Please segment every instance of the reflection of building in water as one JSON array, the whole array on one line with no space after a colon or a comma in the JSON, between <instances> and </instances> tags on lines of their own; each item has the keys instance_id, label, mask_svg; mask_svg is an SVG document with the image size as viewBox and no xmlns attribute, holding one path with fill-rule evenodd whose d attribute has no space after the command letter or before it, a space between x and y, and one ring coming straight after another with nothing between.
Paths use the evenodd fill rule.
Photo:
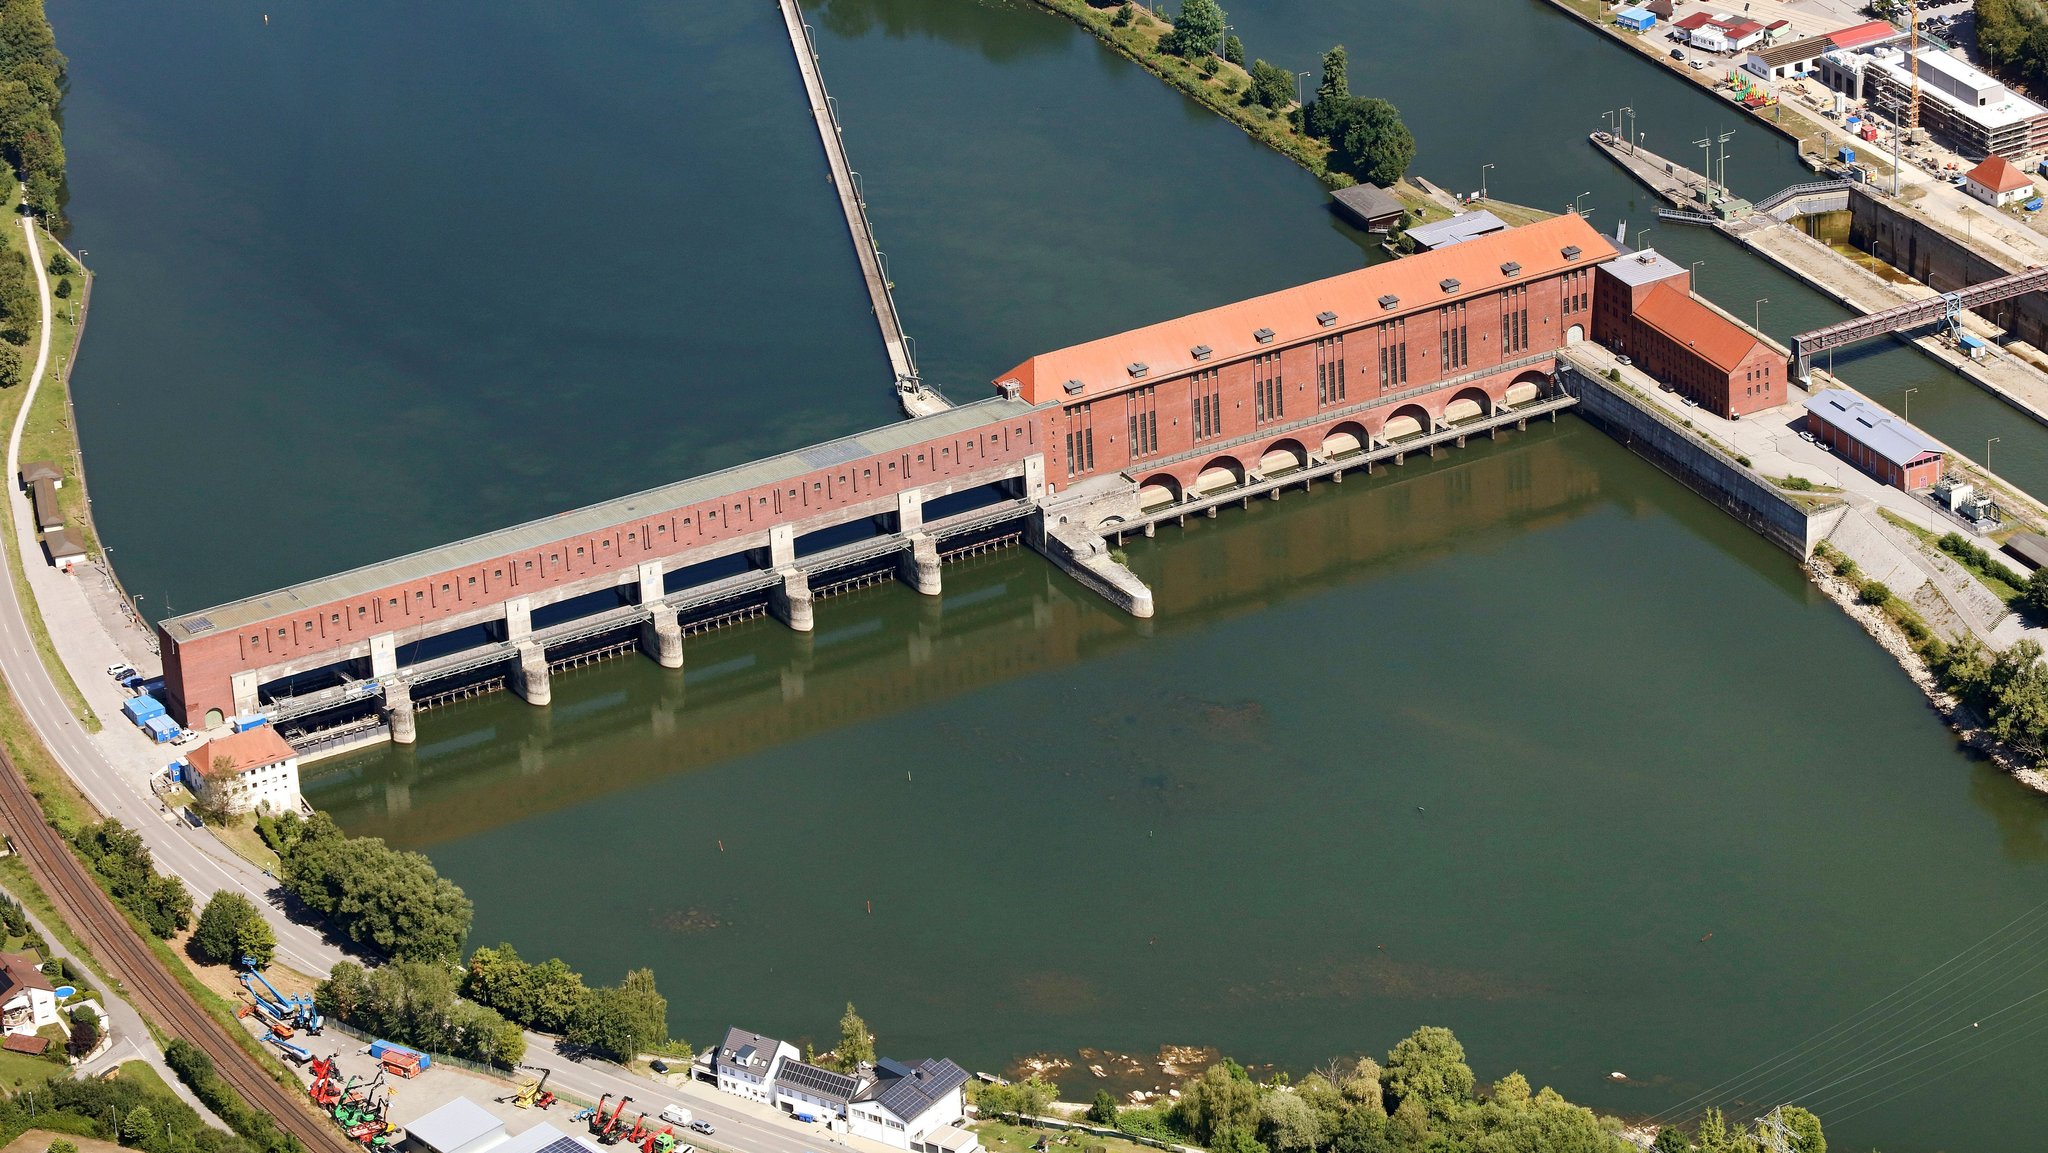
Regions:
<instances>
[{"instance_id":1,"label":"reflection of building in water","mask_svg":"<svg viewBox=\"0 0 2048 1153\"><path fill-rule=\"evenodd\" d=\"M687 677L628 663L583 674L606 685L578 696L571 678L551 709L507 708L502 698L440 713L437 728L447 732L467 713L489 721L482 727L312 770L307 786L316 806L347 809L349 830L414 847L439 843L700 768L944 700L968 691L1071 665L1159 630L1192 628L1367 576L1372 565L1407 563L1454 549L1462 539L1529 527L1584 512L1600 492L1600 472L1569 443L1582 430L1569 424L1474 447L1434 462L1423 460L1254 506L1255 515L1193 520L1186 530L1167 530L1138 560L1172 612L1150 622L1133 621L1029 556L1014 552L948 567L948 590L942 599L913 598L890 586L827 604L816 632L805 637L764 625L701 638Z\"/></svg>"}]
</instances>

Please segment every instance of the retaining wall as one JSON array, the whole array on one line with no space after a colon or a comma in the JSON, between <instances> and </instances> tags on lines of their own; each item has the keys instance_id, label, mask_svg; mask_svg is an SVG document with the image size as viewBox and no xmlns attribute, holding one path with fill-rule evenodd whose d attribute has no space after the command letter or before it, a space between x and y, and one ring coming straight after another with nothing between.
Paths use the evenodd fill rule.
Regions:
<instances>
[{"instance_id":1,"label":"retaining wall","mask_svg":"<svg viewBox=\"0 0 2048 1153\"><path fill-rule=\"evenodd\" d=\"M1896 206L1860 187L1851 190L1849 209L1851 213L1849 244L1887 263L1937 291L1949 292L2018 272L1969 247L1925 221L1900 211ZM2034 293L1983 306L1970 310L2036 347L2048 347L2048 295Z\"/></svg>"},{"instance_id":2,"label":"retaining wall","mask_svg":"<svg viewBox=\"0 0 2048 1153\"><path fill-rule=\"evenodd\" d=\"M1804 561L1840 516L1838 507L1811 513L1785 496L1773 484L1650 408L1624 385L1612 384L1568 364L1560 374L1566 389L1579 398L1577 413L1782 549Z\"/></svg>"}]
</instances>

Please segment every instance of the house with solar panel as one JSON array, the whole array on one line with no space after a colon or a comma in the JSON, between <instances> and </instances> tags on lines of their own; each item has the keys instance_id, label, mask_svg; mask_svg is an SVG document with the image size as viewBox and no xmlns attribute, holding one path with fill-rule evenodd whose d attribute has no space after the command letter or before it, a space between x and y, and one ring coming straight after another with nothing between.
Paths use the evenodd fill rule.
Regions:
<instances>
[{"instance_id":1,"label":"house with solar panel","mask_svg":"<svg viewBox=\"0 0 2048 1153\"><path fill-rule=\"evenodd\" d=\"M779 1067L786 1062L796 1062L800 1055L795 1047L786 1042L731 1027L723 1042L713 1054L712 1066L718 1088L723 1091L765 1104L774 1102L774 1084Z\"/></svg>"},{"instance_id":2,"label":"house with solar panel","mask_svg":"<svg viewBox=\"0 0 2048 1153\"><path fill-rule=\"evenodd\" d=\"M800 1118L808 1117L815 1120L842 1121L846 1116L848 1105L867 1083L865 1077L851 1076L792 1058L783 1061L776 1073L772 1087L774 1104L785 1113Z\"/></svg>"},{"instance_id":3,"label":"house with solar panel","mask_svg":"<svg viewBox=\"0 0 2048 1153\"><path fill-rule=\"evenodd\" d=\"M969 1074L949 1059L928 1059L914 1065L885 1058L875 1064L875 1077L848 1105L847 1116L850 1133L915 1153L973 1153L979 1143L957 1125L965 1116L964 1086Z\"/></svg>"}]
</instances>

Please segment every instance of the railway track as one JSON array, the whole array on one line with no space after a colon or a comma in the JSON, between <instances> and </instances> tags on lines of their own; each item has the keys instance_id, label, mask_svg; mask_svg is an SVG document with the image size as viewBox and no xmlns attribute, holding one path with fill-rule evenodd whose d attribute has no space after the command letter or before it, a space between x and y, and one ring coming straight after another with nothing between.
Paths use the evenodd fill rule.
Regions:
<instances>
[{"instance_id":1,"label":"railway track","mask_svg":"<svg viewBox=\"0 0 2048 1153\"><path fill-rule=\"evenodd\" d=\"M194 1002L103 891L45 817L12 760L0 750L0 817L12 830L15 846L67 922L79 931L94 954L131 993L158 1028L207 1052L219 1074L253 1109L268 1114L311 1153L352 1153L358 1148L344 1139L329 1121L314 1114L301 1095L276 1082L262 1064L243 1049L225 1028Z\"/></svg>"}]
</instances>

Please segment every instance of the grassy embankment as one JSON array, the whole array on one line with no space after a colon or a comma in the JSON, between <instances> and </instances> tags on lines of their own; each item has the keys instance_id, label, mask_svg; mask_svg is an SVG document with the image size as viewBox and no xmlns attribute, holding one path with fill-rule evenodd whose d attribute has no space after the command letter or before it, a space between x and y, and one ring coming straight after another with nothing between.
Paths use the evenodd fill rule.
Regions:
<instances>
[{"instance_id":1,"label":"grassy embankment","mask_svg":"<svg viewBox=\"0 0 2048 1153\"><path fill-rule=\"evenodd\" d=\"M1130 24L1119 28L1113 23L1116 8L1096 9L1084 0L1032 0L1040 6L1065 17L1091 32L1106 45L1242 128L1249 135L1301 165L1333 189L1356 183L1350 176L1328 169L1329 145L1299 129L1291 113L1298 105L1276 110L1245 102L1251 79L1245 68L1217 58L1215 74L1207 76L1195 64L1163 51L1159 44L1171 25L1141 10ZM1392 190L1418 223L1448 218L1452 211L1410 180L1404 179Z\"/></svg>"},{"instance_id":2,"label":"grassy embankment","mask_svg":"<svg viewBox=\"0 0 2048 1153\"><path fill-rule=\"evenodd\" d=\"M24 430L20 456L23 461L45 459L63 463L68 480L58 492L59 506L89 552L96 556L100 549L91 528L68 392L69 368L76 350L89 277L81 271L71 274L75 291L69 300L54 299L50 355L44 381ZM13 503L0 501L0 532L4 532L8 570L39 654L74 716L91 732L98 732L102 722L88 705L57 653L21 568L22 559L14 547ZM39 333L22 349L24 383L0 391L0 438L10 434L27 391L26 376L32 370ZM20 191L17 185L6 197L4 227L0 227L0 244L10 251L26 253L19 220ZM59 247L46 233L38 236L46 261ZM58 278L51 277L53 294Z\"/></svg>"}]
</instances>

